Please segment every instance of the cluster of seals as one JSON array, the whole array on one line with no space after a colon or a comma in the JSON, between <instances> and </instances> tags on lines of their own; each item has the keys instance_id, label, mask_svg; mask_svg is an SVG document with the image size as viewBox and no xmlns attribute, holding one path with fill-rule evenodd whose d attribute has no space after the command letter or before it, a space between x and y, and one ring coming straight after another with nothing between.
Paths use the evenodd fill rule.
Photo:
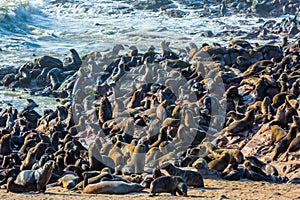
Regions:
<instances>
[{"instance_id":1,"label":"cluster of seals","mask_svg":"<svg viewBox=\"0 0 300 200\"><path fill-rule=\"evenodd\" d=\"M52 95L55 97L59 97L64 98L68 97L71 91L75 81L74 76L77 71L82 63L81 59L79 55L75 49L70 49L70 57L63 62L59 59L51 56L44 56L35 60L34 62L29 62L18 68L16 72L12 72L7 74L3 76L1 83L2 85L13 89L18 88L30 88L32 94L47 96Z\"/></svg>"},{"instance_id":2,"label":"cluster of seals","mask_svg":"<svg viewBox=\"0 0 300 200\"><path fill-rule=\"evenodd\" d=\"M78 80L74 83L72 101L58 107L54 110L48 109L41 115L34 110L36 106L32 100L28 100L29 105L20 112L11 105L0 113L1 137L0 142L1 166L7 170L18 169L21 173L1 172L2 184L7 184L8 191L16 192L29 191L45 191L46 184L57 183L69 189L82 190L88 193L113 192L128 193L132 191L141 191L141 181L152 174L152 183L148 184L153 194L164 192L187 195L187 186L204 187L203 177L210 178L213 174L231 181L246 178L250 180L282 183L287 181L286 174L282 173L275 164L284 159L288 161L299 160L299 103L297 99L299 95L299 41L290 42L283 47L269 44L256 46L241 40L235 40L227 47L204 45L199 48L194 44L178 52L171 50L169 42L163 41L161 45L162 53L156 52L154 47L150 47L146 52L141 53L133 46L127 54L118 55L119 51L125 47L118 46L111 52L104 54L97 52L87 55L78 69L75 76ZM275 132L264 137L273 137L273 141L250 147L256 137L262 133L266 134L271 130ZM166 178L155 170L159 166L171 175ZM194 172L183 167L195 167ZM258 159L252 158L253 154L258 155Z\"/></svg>"},{"instance_id":3,"label":"cluster of seals","mask_svg":"<svg viewBox=\"0 0 300 200\"><path fill-rule=\"evenodd\" d=\"M147 10L148 9L155 11L161 11L161 14L171 17L176 18L181 18L188 14L188 11L182 10L181 7L185 7L189 10L196 10L202 18L204 16L208 17L225 16L229 16L238 13L243 13L251 16L252 15L264 17L272 17L279 16L285 14L292 14L298 11L300 4L298 1L285 1L275 0L269 1L265 0L259 1L241 0L221 0L199 1L180 1L176 4L173 2L168 0L168 1L157 0L141 4L133 4L134 8L139 9ZM178 6L178 5L182 4L184 5Z\"/></svg>"}]
</instances>

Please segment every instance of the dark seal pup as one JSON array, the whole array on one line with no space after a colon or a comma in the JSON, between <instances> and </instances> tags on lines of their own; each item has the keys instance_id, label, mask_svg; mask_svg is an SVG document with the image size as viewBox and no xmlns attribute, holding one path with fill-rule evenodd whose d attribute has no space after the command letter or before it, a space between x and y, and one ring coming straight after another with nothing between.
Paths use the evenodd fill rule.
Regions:
<instances>
[{"instance_id":1,"label":"dark seal pup","mask_svg":"<svg viewBox=\"0 0 300 200\"><path fill-rule=\"evenodd\" d=\"M46 162L44 166L36 170L25 170L20 172L17 177L15 183L24 187L26 191L32 191L45 192L46 190L46 185L49 181L51 177L54 166L54 161L50 160L51 161Z\"/></svg>"},{"instance_id":2,"label":"dark seal pup","mask_svg":"<svg viewBox=\"0 0 300 200\"><path fill-rule=\"evenodd\" d=\"M22 193L26 191L24 186L20 185L15 183L13 177L9 177L7 181L7 192L20 193Z\"/></svg>"},{"instance_id":3,"label":"dark seal pup","mask_svg":"<svg viewBox=\"0 0 300 200\"><path fill-rule=\"evenodd\" d=\"M179 176L161 176L151 182L150 187L150 191L151 195L149 196L153 196L157 193L171 193L171 195L176 196L176 192L180 195L187 196L187 186L183 179Z\"/></svg>"},{"instance_id":4,"label":"dark seal pup","mask_svg":"<svg viewBox=\"0 0 300 200\"><path fill-rule=\"evenodd\" d=\"M190 170L183 170L174 166L172 163L167 162L167 163L162 164L161 169L165 169L169 174L174 176L178 176L182 177L185 182L188 186L199 187L204 187L204 184L202 175L200 173Z\"/></svg>"}]
</instances>

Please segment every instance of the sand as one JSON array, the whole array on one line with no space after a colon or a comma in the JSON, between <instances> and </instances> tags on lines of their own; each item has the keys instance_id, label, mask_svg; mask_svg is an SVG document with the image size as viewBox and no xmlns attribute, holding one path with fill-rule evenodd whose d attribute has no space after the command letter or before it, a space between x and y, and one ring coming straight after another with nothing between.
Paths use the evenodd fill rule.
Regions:
<instances>
[{"instance_id":1,"label":"sand","mask_svg":"<svg viewBox=\"0 0 300 200\"><path fill-rule=\"evenodd\" d=\"M2 189L0 191L0 200L67 200L100 200L98 199L109 200L120 199L124 200L141 199L146 200L169 199L232 199L236 200L240 199L245 200L247 199L268 200L300 199L300 189L299 185L293 184L272 184L265 182L255 182L246 180L238 181L215 180L205 179L205 188L195 189L189 188L188 195L190 197L174 197L169 194L164 193L154 197L149 197L149 190L145 190L140 193L133 193L125 195L105 195L101 194L93 195L76 193L58 186L56 187L51 187L47 189L46 193L42 194L30 193L19 194L11 193L6 193L6 190Z\"/></svg>"}]
</instances>

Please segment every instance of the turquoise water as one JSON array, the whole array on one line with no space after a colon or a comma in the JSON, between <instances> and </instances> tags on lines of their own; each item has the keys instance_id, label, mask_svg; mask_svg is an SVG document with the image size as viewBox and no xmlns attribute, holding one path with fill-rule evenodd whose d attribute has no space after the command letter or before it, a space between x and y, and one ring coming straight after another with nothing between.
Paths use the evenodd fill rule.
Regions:
<instances>
[{"instance_id":1,"label":"turquoise water","mask_svg":"<svg viewBox=\"0 0 300 200\"><path fill-rule=\"evenodd\" d=\"M221 38L208 38L202 36L203 32L210 30L214 33L225 30L229 26L234 26L239 25L236 30L242 29L243 30L260 25L255 18L247 18L244 14L234 15L227 17L200 17L201 13L205 13L201 1L192 0L186 1L171 0L159 1L142 0L132 1L121 0L111 1L85 0L27 0L0 0L0 57L1 65L10 65L17 66L27 61L31 61L35 58L47 54L63 59L69 52L69 48L74 48L82 55L94 51L105 51L112 48L114 44L124 44L126 51L126 46L135 45L142 51L147 49L150 45L154 45L158 50L160 47L160 42L165 39L171 41L171 47L187 47L189 42L194 42L200 46L204 42L211 42L216 41L222 44L226 44L234 37L229 35ZM183 18L170 17L165 13L172 10L180 10L184 12ZM218 10L218 5L212 6L211 9Z\"/></svg>"}]
</instances>

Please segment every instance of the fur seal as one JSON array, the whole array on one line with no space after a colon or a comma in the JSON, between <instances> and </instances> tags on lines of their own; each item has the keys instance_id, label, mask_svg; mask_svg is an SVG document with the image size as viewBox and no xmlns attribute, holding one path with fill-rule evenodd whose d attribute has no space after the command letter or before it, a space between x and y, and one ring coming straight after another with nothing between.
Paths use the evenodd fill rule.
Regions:
<instances>
[{"instance_id":1,"label":"fur seal","mask_svg":"<svg viewBox=\"0 0 300 200\"><path fill-rule=\"evenodd\" d=\"M236 121L232 123L227 127L222 130L220 134L228 132L232 135L236 136L240 134L244 131L247 130L251 130L251 128L255 119L255 110L253 109L254 110L249 110L246 114L244 118L238 121Z\"/></svg>"},{"instance_id":2,"label":"fur seal","mask_svg":"<svg viewBox=\"0 0 300 200\"><path fill-rule=\"evenodd\" d=\"M67 174L65 175L58 180L59 183L61 183L62 187L67 189L71 189L71 188L75 187L79 179L79 177L73 174Z\"/></svg>"},{"instance_id":3,"label":"fur seal","mask_svg":"<svg viewBox=\"0 0 300 200\"><path fill-rule=\"evenodd\" d=\"M286 133L284 129L277 125L273 125L270 129L271 136L270 145L272 145L276 142L277 142L284 137Z\"/></svg>"},{"instance_id":4,"label":"fur seal","mask_svg":"<svg viewBox=\"0 0 300 200\"><path fill-rule=\"evenodd\" d=\"M187 196L187 192L188 188L186 184L183 179L179 176L161 176L163 177L159 177L150 183L150 191L151 195L149 196L155 196L156 193L171 193L171 195L176 196L176 192L180 195Z\"/></svg>"},{"instance_id":5,"label":"fur seal","mask_svg":"<svg viewBox=\"0 0 300 200\"><path fill-rule=\"evenodd\" d=\"M102 124L107 121L112 119L112 106L110 102L106 96L104 97L102 97L101 100L99 109L99 113L98 115L100 123L102 123Z\"/></svg>"},{"instance_id":6,"label":"fur seal","mask_svg":"<svg viewBox=\"0 0 300 200\"><path fill-rule=\"evenodd\" d=\"M230 162L231 158L230 154L228 153L230 152L224 151L223 151L220 156L220 157L208 163L208 168L216 170L220 172L223 172L226 168Z\"/></svg>"},{"instance_id":7,"label":"fur seal","mask_svg":"<svg viewBox=\"0 0 300 200\"><path fill-rule=\"evenodd\" d=\"M26 191L25 187L23 185L17 184L15 182L13 178L14 177L9 177L7 181L7 192L20 193L22 193Z\"/></svg>"},{"instance_id":8,"label":"fur seal","mask_svg":"<svg viewBox=\"0 0 300 200\"><path fill-rule=\"evenodd\" d=\"M78 183L74 188L75 189L77 189L84 188L84 184L88 185L90 184L94 184L100 182L104 179L109 180L113 180L114 178L112 174L111 173L110 169L106 167L102 169L100 174L96 175L97 176L89 177L89 176L86 172L84 175L84 180Z\"/></svg>"},{"instance_id":9,"label":"fur seal","mask_svg":"<svg viewBox=\"0 0 300 200\"><path fill-rule=\"evenodd\" d=\"M143 180L142 180L140 184L145 188L150 188L151 181L152 183L154 179L152 175L149 174L145 176Z\"/></svg>"},{"instance_id":10,"label":"fur seal","mask_svg":"<svg viewBox=\"0 0 300 200\"><path fill-rule=\"evenodd\" d=\"M15 183L24 187L26 191L32 191L45 192L46 190L46 185L49 181L51 177L55 162L53 160L49 160L51 161L46 162L44 166L36 170L25 170L20 172L17 177Z\"/></svg>"},{"instance_id":11,"label":"fur seal","mask_svg":"<svg viewBox=\"0 0 300 200\"><path fill-rule=\"evenodd\" d=\"M300 150L300 136L298 136L294 138L291 142L288 148L287 152L290 153L296 152Z\"/></svg>"},{"instance_id":12,"label":"fur seal","mask_svg":"<svg viewBox=\"0 0 300 200\"><path fill-rule=\"evenodd\" d=\"M71 56L70 58L72 62L68 64L63 66L64 71L77 70L79 69L82 63L82 62L79 55L75 49L70 49Z\"/></svg>"},{"instance_id":13,"label":"fur seal","mask_svg":"<svg viewBox=\"0 0 300 200\"><path fill-rule=\"evenodd\" d=\"M188 186L199 187L204 187L204 184L203 179L201 174L197 172L189 170L183 170L174 166L172 163L166 162L167 163L163 163L160 168L166 170L170 175L174 176L178 176L182 177L182 178Z\"/></svg>"},{"instance_id":14,"label":"fur seal","mask_svg":"<svg viewBox=\"0 0 300 200\"><path fill-rule=\"evenodd\" d=\"M114 170L115 166L113 159L105 155L103 155L97 147L96 143L91 143L88 150L88 159L91 168L96 170L98 169L102 169L107 166L110 167L111 170ZM108 142L107 144L109 144ZM110 150L109 148L108 150Z\"/></svg>"},{"instance_id":15,"label":"fur seal","mask_svg":"<svg viewBox=\"0 0 300 200\"><path fill-rule=\"evenodd\" d=\"M20 171L21 170L17 167L18 168L14 168L17 166L14 166L14 167L6 169L4 169L0 170L0 185L1 185L7 182L7 179L10 177L16 177L17 175Z\"/></svg>"},{"instance_id":16,"label":"fur seal","mask_svg":"<svg viewBox=\"0 0 300 200\"><path fill-rule=\"evenodd\" d=\"M225 169L223 173L222 171L222 178L226 180L232 180L236 181L241 180L239 179L243 176L243 172L242 174L241 172L238 168L238 164L236 163L232 164L230 164L226 169L226 171Z\"/></svg>"},{"instance_id":17,"label":"fur seal","mask_svg":"<svg viewBox=\"0 0 300 200\"><path fill-rule=\"evenodd\" d=\"M10 134L6 134L2 136L0 140L0 151L1 155L9 155L12 151L10 139L11 139L11 135Z\"/></svg>"},{"instance_id":18,"label":"fur seal","mask_svg":"<svg viewBox=\"0 0 300 200\"><path fill-rule=\"evenodd\" d=\"M262 169L265 174L270 175L278 176L278 172L276 168L270 164L267 164L258 159L257 157L253 156L248 156L247 158L246 156L247 162L248 160L251 164L252 165L258 168Z\"/></svg>"},{"instance_id":19,"label":"fur seal","mask_svg":"<svg viewBox=\"0 0 300 200\"><path fill-rule=\"evenodd\" d=\"M83 193L90 194L127 194L133 192L138 192L143 190L143 188L140 184L134 183L128 183L121 181L103 181L101 182L87 185L83 190Z\"/></svg>"},{"instance_id":20,"label":"fur seal","mask_svg":"<svg viewBox=\"0 0 300 200\"><path fill-rule=\"evenodd\" d=\"M290 129L287 135L275 146L273 159L271 160L276 161L280 155L286 152L292 140L296 137L298 129L298 127L297 125L293 125Z\"/></svg>"},{"instance_id":21,"label":"fur seal","mask_svg":"<svg viewBox=\"0 0 300 200\"><path fill-rule=\"evenodd\" d=\"M193 162L192 167L193 167L199 170L200 169L206 169L208 168L208 164L206 160L205 159L200 157L201 158L199 158L195 161Z\"/></svg>"},{"instance_id":22,"label":"fur seal","mask_svg":"<svg viewBox=\"0 0 300 200\"><path fill-rule=\"evenodd\" d=\"M34 146L32 149L31 147L27 153L26 158L24 159L20 168L21 171L26 170L30 170L35 162L36 160L36 154Z\"/></svg>"},{"instance_id":23,"label":"fur seal","mask_svg":"<svg viewBox=\"0 0 300 200\"><path fill-rule=\"evenodd\" d=\"M261 169L256 167L252 165L251 164L249 161L245 161L244 163L245 169L244 177L250 180L257 181L268 181L268 179L266 175Z\"/></svg>"},{"instance_id":24,"label":"fur seal","mask_svg":"<svg viewBox=\"0 0 300 200\"><path fill-rule=\"evenodd\" d=\"M134 173L139 174L143 173L144 171L145 162L146 154L146 149L145 145L141 144L137 144L139 145L135 146L133 153L130 160L126 165L134 168Z\"/></svg>"}]
</instances>

